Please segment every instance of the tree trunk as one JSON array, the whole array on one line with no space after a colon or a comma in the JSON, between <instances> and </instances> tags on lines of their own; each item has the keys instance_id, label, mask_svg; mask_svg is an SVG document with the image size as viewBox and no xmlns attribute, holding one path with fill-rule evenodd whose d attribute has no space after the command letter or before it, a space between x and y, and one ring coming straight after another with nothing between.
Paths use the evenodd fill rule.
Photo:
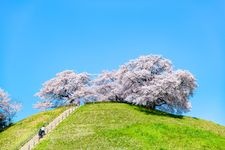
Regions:
<instances>
[{"instance_id":1,"label":"tree trunk","mask_svg":"<svg viewBox=\"0 0 225 150\"><path fill-rule=\"evenodd\" d=\"M147 101L146 106L148 109L155 110L156 105L154 104L156 103Z\"/></svg>"}]
</instances>

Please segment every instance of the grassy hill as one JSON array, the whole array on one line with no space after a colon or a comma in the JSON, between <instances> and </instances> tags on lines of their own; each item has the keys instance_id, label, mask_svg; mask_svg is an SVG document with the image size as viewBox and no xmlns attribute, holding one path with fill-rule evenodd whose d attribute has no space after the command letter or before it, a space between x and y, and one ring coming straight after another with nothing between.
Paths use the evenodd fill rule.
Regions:
<instances>
[{"instance_id":1,"label":"grassy hill","mask_svg":"<svg viewBox=\"0 0 225 150\"><path fill-rule=\"evenodd\" d=\"M44 124L46 124L50 122L65 110L66 110L66 107L62 107L54 110L46 111L29 117L14 124L5 130L1 132L0 133L0 150L10 150L19 149L22 144L28 141L33 135L37 133L39 128Z\"/></svg>"},{"instance_id":2,"label":"grassy hill","mask_svg":"<svg viewBox=\"0 0 225 150\"><path fill-rule=\"evenodd\" d=\"M119 103L98 103L94 104L89 104L81 107L74 112L40 142L34 150L55 150L92 149L135 149L133 150L142 149L168 149L175 150L173 149L186 150L207 149L211 150L214 149L219 150L225 149L225 127L215 124L215 123L195 118L187 117L182 117L170 115L156 111L150 111L140 107Z\"/></svg>"}]
</instances>

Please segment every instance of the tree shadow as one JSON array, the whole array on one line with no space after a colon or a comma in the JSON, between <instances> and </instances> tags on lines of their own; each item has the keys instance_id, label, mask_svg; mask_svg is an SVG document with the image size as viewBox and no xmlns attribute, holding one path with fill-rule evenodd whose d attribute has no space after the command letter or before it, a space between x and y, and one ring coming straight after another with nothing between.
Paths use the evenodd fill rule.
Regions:
<instances>
[{"instance_id":1,"label":"tree shadow","mask_svg":"<svg viewBox=\"0 0 225 150\"><path fill-rule=\"evenodd\" d=\"M177 115L165 112L158 110L152 110L147 108L143 106L140 106L125 102L115 101L98 101L94 102L90 102L86 103L87 105L92 104L107 103L120 103L129 105L133 107L137 110L145 113L146 114L156 115L159 116L163 116L175 118L181 119L185 116L179 115Z\"/></svg>"},{"instance_id":2,"label":"tree shadow","mask_svg":"<svg viewBox=\"0 0 225 150\"><path fill-rule=\"evenodd\" d=\"M9 125L3 128L0 128L0 132L2 132L9 128L10 127L14 126L16 124L14 123L10 123Z\"/></svg>"},{"instance_id":3,"label":"tree shadow","mask_svg":"<svg viewBox=\"0 0 225 150\"><path fill-rule=\"evenodd\" d=\"M146 108L142 106L138 106L136 107L135 108L135 109L146 114L149 114L159 116L163 116L175 118L181 119L185 116L181 115L177 115L165 112L158 110L151 110Z\"/></svg>"},{"instance_id":4,"label":"tree shadow","mask_svg":"<svg viewBox=\"0 0 225 150\"><path fill-rule=\"evenodd\" d=\"M200 120L200 119L196 117L191 117L196 120Z\"/></svg>"}]
</instances>

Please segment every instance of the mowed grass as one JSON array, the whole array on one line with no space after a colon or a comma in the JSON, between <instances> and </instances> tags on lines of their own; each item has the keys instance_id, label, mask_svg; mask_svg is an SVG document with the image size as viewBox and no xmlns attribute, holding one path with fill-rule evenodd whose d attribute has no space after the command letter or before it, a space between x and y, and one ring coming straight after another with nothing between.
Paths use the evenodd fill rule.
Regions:
<instances>
[{"instance_id":1,"label":"mowed grass","mask_svg":"<svg viewBox=\"0 0 225 150\"><path fill-rule=\"evenodd\" d=\"M74 112L49 134L36 146L35 150L63 150L86 149L100 149L104 150L113 149L127 149L140 150L144 149L149 150L154 149L168 150L199 150L197 149L221 150L225 149L225 127L215 124L215 123L195 118L170 115L156 111L150 111L144 108L121 103L97 103L95 104L88 104L79 108Z\"/></svg>"},{"instance_id":2,"label":"mowed grass","mask_svg":"<svg viewBox=\"0 0 225 150\"><path fill-rule=\"evenodd\" d=\"M48 124L50 122L65 110L67 109L66 107L62 107L53 110L42 112L27 118L16 123L11 126L0 133L0 150L10 150L19 149L21 146L23 144L29 140L33 135L37 133L39 128L44 124Z\"/></svg>"}]
</instances>

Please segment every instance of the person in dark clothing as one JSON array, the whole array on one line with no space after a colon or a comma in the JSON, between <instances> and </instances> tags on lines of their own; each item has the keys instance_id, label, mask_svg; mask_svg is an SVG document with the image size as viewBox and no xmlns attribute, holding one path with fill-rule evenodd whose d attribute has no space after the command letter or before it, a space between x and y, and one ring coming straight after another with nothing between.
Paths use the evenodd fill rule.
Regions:
<instances>
[{"instance_id":1,"label":"person in dark clothing","mask_svg":"<svg viewBox=\"0 0 225 150\"><path fill-rule=\"evenodd\" d=\"M39 134L39 139L43 138L43 137L45 134L45 126L44 125L39 129L38 136Z\"/></svg>"}]
</instances>

